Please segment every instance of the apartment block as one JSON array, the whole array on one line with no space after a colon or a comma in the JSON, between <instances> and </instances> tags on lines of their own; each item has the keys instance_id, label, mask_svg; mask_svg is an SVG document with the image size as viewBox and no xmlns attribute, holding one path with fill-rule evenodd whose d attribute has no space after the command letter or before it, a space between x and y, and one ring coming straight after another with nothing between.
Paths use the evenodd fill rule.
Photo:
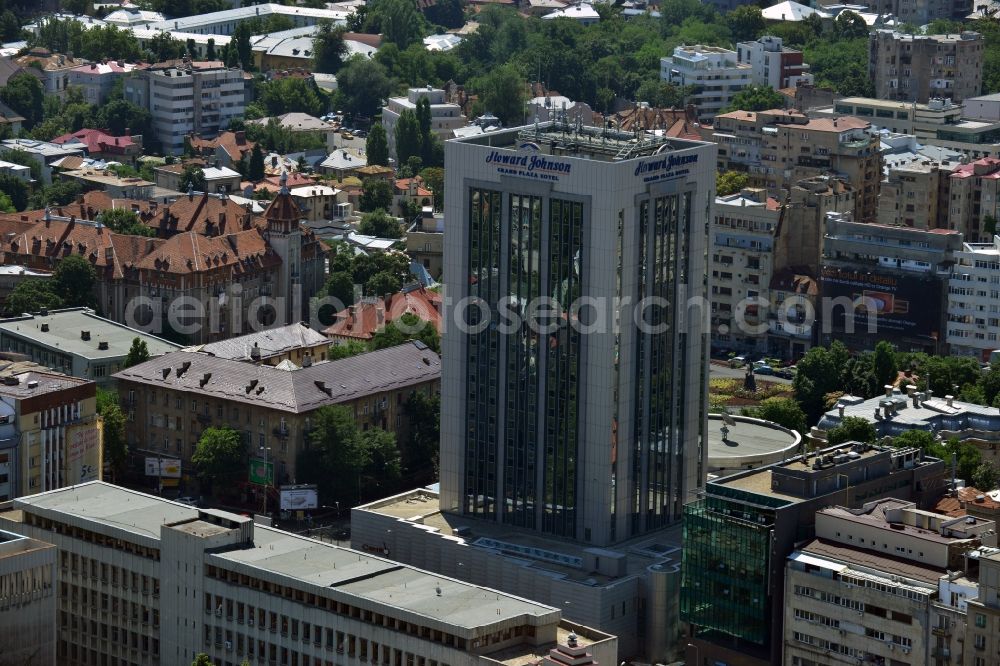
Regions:
<instances>
[{"instance_id":1,"label":"apartment block","mask_svg":"<svg viewBox=\"0 0 1000 666\"><path fill-rule=\"evenodd\" d=\"M820 117L833 118L847 115L867 119L875 126L896 133L914 135L921 141L933 141L937 136L938 131L960 122L967 114L967 105L957 104L948 98L932 98L925 104L863 97L846 97L837 100L834 104L810 108L806 113L811 117Z\"/></svg>"},{"instance_id":2,"label":"apartment block","mask_svg":"<svg viewBox=\"0 0 1000 666\"><path fill-rule=\"evenodd\" d=\"M111 383L111 375L124 367L124 362L135 339L142 341L151 355L156 356L180 349L179 345L99 316L92 310L83 307L28 313L0 320L0 351L21 354L40 364L62 373L106 385Z\"/></svg>"},{"instance_id":3,"label":"apartment block","mask_svg":"<svg viewBox=\"0 0 1000 666\"><path fill-rule=\"evenodd\" d=\"M431 117L431 130L440 140L454 138L454 130L467 125L467 120L458 104L448 102L445 91L428 86L423 88L409 88L406 97L390 97L382 111L382 124L386 132L389 151L392 157L396 158L395 128L400 116L405 109L415 113L417 103L422 99L427 99L430 105Z\"/></svg>"},{"instance_id":4,"label":"apartment block","mask_svg":"<svg viewBox=\"0 0 1000 666\"><path fill-rule=\"evenodd\" d=\"M728 106L734 96L753 82L753 71L751 65L740 62L737 52L720 47L697 45L675 47L672 55L660 60L660 76L662 81L679 86L693 86L693 93L687 97L688 102L696 107L700 123L711 124L712 119Z\"/></svg>"},{"instance_id":5,"label":"apartment block","mask_svg":"<svg viewBox=\"0 0 1000 666\"><path fill-rule=\"evenodd\" d=\"M305 448L314 411L328 405L343 405L351 411L360 429L374 428L395 432L402 442L408 427L400 407L413 392L422 391L429 395L439 392L440 358L420 342L409 343L334 361L305 356L301 367L287 360L276 366L248 363L241 359L215 357L204 352L180 351L120 371L115 377L128 419L126 434L130 445L150 452L174 455L188 464L201 433L206 427L229 427L242 433L248 445L270 447L275 464L275 483L295 483L298 453Z\"/></svg>"},{"instance_id":6,"label":"apartment block","mask_svg":"<svg viewBox=\"0 0 1000 666\"><path fill-rule=\"evenodd\" d=\"M767 349L767 329L759 325L766 321L771 310L770 285L774 267L774 239L782 213L780 203L760 189L746 189L737 194L716 197L710 233L711 253L710 269L711 273L712 344L717 347L762 355Z\"/></svg>"},{"instance_id":7,"label":"apartment block","mask_svg":"<svg viewBox=\"0 0 1000 666\"><path fill-rule=\"evenodd\" d=\"M885 498L867 503L857 510L840 507L822 508L815 516L815 538L801 545L788 559L785 572L784 664L802 666L867 663L931 664L942 658L941 619L951 617L946 607L939 610L941 579L964 567L964 553L987 541L995 545L995 523L969 516L951 517L917 509L912 502Z\"/></svg>"},{"instance_id":8,"label":"apartment block","mask_svg":"<svg viewBox=\"0 0 1000 666\"><path fill-rule=\"evenodd\" d=\"M879 340L889 340L900 349L943 354L947 284L955 254L962 246L962 234L944 229L926 230L857 222L846 214L829 214L824 242L821 286L824 298L834 299L821 315L825 317L822 338L824 345L838 338L854 351L872 349Z\"/></svg>"},{"instance_id":9,"label":"apartment block","mask_svg":"<svg viewBox=\"0 0 1000 666\"><path fill-rule=\"evenodd\" d=\"M66 54L54 53L43 47L33 47L26 54L12 59L13 63L23 68L27 72L39 78L43 84L45 94L58 96L61 100L65 98L67 88L70 84L72 71L78 67L87 63L87 60L73 58L72 54Z\"/></svg>"},{"instance_id":10,"label":"apartment block","mask_svg":"<svg viewBox=\"0 0 1000 666\"><path fill-rule=\"evenodd\" d=\"M869 48L869 75L875 86L875 97L882 99L926 103L933 98L947 98L956 103L981 93L984 44L981 34L969 31L950 35L916 35L900 33L890 30L879 29L871 32Z\"/></svg>"},{"instance_id":11,"label":"apartment block","mask_svg":"<svg viewBox=\"0 0 1000 666\"><path fill-rule=\"evenodd\" d=\"M1000 236L994 236L992 243L965 243L955 254L955 264L948 285L947 320L947 342L951 354L972 356L984 362L988 362L992 351L1000 348L1000 249Z\"/></svg>"},{"instance_id":12,"label":"apartment block","mask_svg":"<svg viewBox=\"0 0 1000 666\"><path fill-rule=\"evenodd\" d=\"M919 26L923 26L937 19L963 19L973 9L971 0L872 0L866 4L871 11L880 15L891 15L902 23L907 23Z\"/></svg>"},{"instance_id":13,"label":"apartment block","mask_svg":"<svg viewBox=\"0 0 1000 666\"><path fill-rule=\"evenodd\" d=\"M111 93L117 82L125 78L132 72L147 66L143 64L137 64L120 61L105 61L79 65L68 71L68 85L77 87L82 90L84 101L89 104L96 106L103 104Z\"/></svg>"},{"instance_id":14,"label":"apartment block","mask_svg":"<svg viewBox=\"0 0 1000 666\"><path fill-rule=\"evenodd\" d=\"M560 643L585 648L580 663L612 663L617 649L615 636L563 622L561 610L409 567L369 553L341 548L252 522L251 518L216 510L202 510L99 482L0 504L0 529L52 543L58 551L57 585L58 621L56 630L58 663L70 666L99 663L158 665L190 663L202 651L216 664L237 664L243 661L325 666L371 663L387 666L526 666L541 659Z\"/></svg>"},{"instance_id":15,"label":"apartment block","mask_svg":"<svg viewBox=\"0 0 1000 666\"><path fill-rule=\"evenodd\" d=\"M254 332L244 335L199 346L199 351L221 358L275 366L287 361L300 367L309 360L326 361L330 342L325 336L300 322L288 325Z\"/></svg>"},{"instance_id":16,"label":"apartment block","mask_svg":"<svg viewBox=\"0 0 1000 666\"><path fill-rule=\"evenodd\" d=\"M103 463L101 424L96 412L96 385L92 382L49 371L35 363L20 361L0 361L0 500L47 491L101 478Z\"/></svg>"},{"instance_id":17,"label":"apartment block","mask_svg":"<svg viewBox=\"0 0 1000 666\"><path fill-rule=\"evenodd\" d=\"M784 616L791 599L785 593L784 577L787 559L801 542L818 536L815 518L817 510L835 504L856 509L877 498L894 497L915 502L918 507L931 507L944 487L947 472L945 462L924 456L918 449L895 449L851 442L826 448L792 459L707 482L705 497L685 506L685 541L682 559L681 620L688 624L690 639L686 657L694 663L784 664L782 654L785 643Z\"/></svg>"},{"instance_id":18,"label":"apartment block","mask_svg":"<svg viewBox=\"0 0 1000 666\"><path fill-rule=\"evenodd\" d=\"M161 62L132 75L125 83L125 99L149 111L152 117L154 131L166 154L181 154L184 144L184 137L192 133L211 138L229 126L230 121L243 116L246 103L246 79L240 68L228 68L219 61L184 61Z\"/></svg>"},{"instance_id":19,"label":"apartment block","mask_svg":"<svg viewBox=\"0 0 1000 666\"><path fill-rule=\"evenodd\" d=\"M967 616L965 642L965 666L988 666L996 661L1000 653L1000 551L994 550L978 559L978 587L975 598L969 598L967 602Z\"/></svg>"},{"instance_id":20,"label":"apartment block","mask_svg":"<svg viewBox=\"0 0 1000 666\"><path fill-rule=\"evenodd\" d=\"M443 214L434 214L432 207L422 207L421 213L406 230L406 249L408 256L423 266L433 280L438 280L442 277L445 222Z\"/></svg>"},{"instance_id":21,"label":"apartment block","mask_svg":"<svg viewBox=\"0 0 1000 666\"><path fill-rule=\"evenodd\" d=\"M755 41L737 43L737 59L739 63L751 65L752 85L769 87L775 90L798 87L800 83L813 84L813 77L809 72L809 65L803 62L803 52L784 46L782 38L773 36L763 36Z\"/></svg>"},{"instance_id":22,"label":"apartment block","mask_svg":"<svg viewBox=\"0 0 1000 666\"><path fill-rule=\"evenodd\" d=\"M968 162L955 166L941 183L942 191L940 195L946 203L947 207L946 219L948 228L962 233L966 241L973 243L990 243L996 227L995 220L1000 219L1000 158L983 158L972 162Z\"/></svg>"},{"instance_id":23,"label":"apartment block","mask_svg":"<svg viewBox=\"0 0 1000 666\"><path fill-rule=\"evenodd\" d=\"M877 214L882 160L879 139L870 122L855 117L827 118L810 118L798 111L777 109L760 112L737 111L716 116L710 139L719 144L718 165L719 170L736 170L749 172L753 184L766 188L769 194L780 200L786 199L789 189L799 180L816 176L837 175L847 181L855 192L855 218L873 222Z\"/></svg>"},{"instance_id":24,"label":"apartment block","mask_svg":"<svg viewBox=\"0 0 1000 666\"><path fill-rule=\"evenodd\" d=\"M941 201L941 181L949 176L953 167L949 164L942 164L932 160L919 158L889 167L880 187L878 218L879 224L908 227L925 230L937 228L942 219L947 219L948 201Z\"/></svg>"},{"instance_id":25,"label":"apartment block","mask_svg":"<svg viewBox=\"0 0 1000 666\"><path fill-rule=\"evenodd\" d=\"M52 666L56 665L57 589L56 548L50 544L0 529L0 641L4 663L15 664L36 664L40 666Z\"/></svg>"}]
</instances>

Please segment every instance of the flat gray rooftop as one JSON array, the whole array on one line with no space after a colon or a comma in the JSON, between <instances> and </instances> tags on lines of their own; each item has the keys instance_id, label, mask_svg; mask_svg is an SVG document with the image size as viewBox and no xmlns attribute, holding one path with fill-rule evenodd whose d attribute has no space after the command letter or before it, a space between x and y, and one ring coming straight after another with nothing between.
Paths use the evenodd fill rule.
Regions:
<instances>
[{"instance_id":1,"label":"flat gray rooftop","mask_svg":"<svg viewBox=\"0 0 1000 666\"><path fill-rule=\"evenodd\" d=\"M790 454L797 449L800 439L793 432L767 422L739 417L734 417L735 424L727 426L729 432L724 442L721 428L724 423L720 417L709 414L708 427L708 458L711 465L713 459L729 459L739 457L758 457L784 453Z\"/></svg>"},{"instance_id":2,"label":"flat gray rooftop","mask_svg":"<svg viewBox=\"0 0 1000 666\"><path fill-rule=\"evenodd\" d=\"M134 338L139 337L145 341L152 357L180 349L178 345L97 316L93 311L83 308L50 311L47 315L32 315L0 321L0 334L22 338L53 349L90 359L109 359L127 355ZM90 331L90 340L82 340L81 331ZM109 343L107 351L98 349L100 341ZM42 324L48 324L48 332L41 331Z\"/></svg>"}]
</instances>

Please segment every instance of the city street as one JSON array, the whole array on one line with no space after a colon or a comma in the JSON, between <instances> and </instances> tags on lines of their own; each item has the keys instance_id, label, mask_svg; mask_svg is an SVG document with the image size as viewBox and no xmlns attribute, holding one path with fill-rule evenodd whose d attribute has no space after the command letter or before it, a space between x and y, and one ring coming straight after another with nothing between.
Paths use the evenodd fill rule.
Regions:
<instances>
[{"instance_id":1,"label":"city street","mask_svg":"<svg viewBox=\"0 0 1000 666\"><path fill-rule=\"evenodd\" d=\"M726 365L722 365L712 362L710 368L710 378L730 378L743 379L745 376L745 368L731 368ZM767 375L757 374L756 377L758 383L763 381L790 385L793 380L780 378L772 375Z\"/></svg>"}]
</instances>

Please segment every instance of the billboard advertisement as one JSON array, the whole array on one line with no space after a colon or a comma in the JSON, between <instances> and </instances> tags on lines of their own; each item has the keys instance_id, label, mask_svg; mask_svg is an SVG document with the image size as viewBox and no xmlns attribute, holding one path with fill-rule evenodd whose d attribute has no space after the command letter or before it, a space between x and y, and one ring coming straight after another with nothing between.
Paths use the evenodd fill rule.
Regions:
<instances>
[{"instance_id":1,"label":"billboard advertisement","mask_svg":"<svg viewBox=\"0 0 1000 666\"><path fill-rule=\"evenodd\" d=\"M145 457L145 472L146 476L155 476L163 478L181 478L181 461L176 459L161 458L153 457Z\"/></svg>"},{"instance_id":2,"label":"billboard advertisement","mask_svg":"<svg viewBox=\"0 0 1000 666\"><path fill-rule=\"evenodd\" d=\"M269 485L273 484L274 476L274 467L273 463L267 462L259 459L255 459L250 461L249 471L248 476L250 483L261 485Z\"/></svg>"},{"instance_id":3,"label":"billboard advertisement","mask_svg":"<svg viewBox=\"0 0 1000 666\"><path fill-rule=\"evenodd\" d=\"M99 419L92 422L68 427L66 431L67 461L67 481L72 484L82 483L101 479L102 464L101 425Z\"/></svg>"},{"instance_id":4,"label":"billboard advertisement","mask_svg":"<svg viewBox=\"0 0 1000 666\"><path fill-rule=\"evenodd\" d=\"M869 307L874 311L874 321L879 335L900 335L933 338L939 338L941 321L941 282L934 278L899 275L880 272L869 272L824 265L822 272L822 293L824 300L845 298L851 300L855 306L852 313L838 305L833 307L830 324L834 331L845 330L852 318L855 332L863 333L867 331L869 320Z\"/></svg>"},{"instance_id":5,"label":"billboard advertisement","mask_svg":"<svg viewBox=\"0 0 1000 666\"><path fill-rule=\"evenodd\" d=\"M294 511L316 509L318 505L317 487L314 485L297 485L293 486L282 486L280 490L280 509L283 511Z\"/></svg>"}]
</instances>

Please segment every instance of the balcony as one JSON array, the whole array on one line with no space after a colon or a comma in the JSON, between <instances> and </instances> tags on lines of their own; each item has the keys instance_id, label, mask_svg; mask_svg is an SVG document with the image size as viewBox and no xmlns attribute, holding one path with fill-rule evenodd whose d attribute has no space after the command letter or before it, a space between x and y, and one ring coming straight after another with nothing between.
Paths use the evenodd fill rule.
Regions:
<instances>
[{"instance_id":1,"label":"balcony","mask_svg":"<svg viewBox=\"0 0 1000 666\"><path fill-rule=\"evenodd\" d=\"M932 627L932 635L942 637L951 637L951 629L948 627Z\"/></svg>"}]
</instances>

